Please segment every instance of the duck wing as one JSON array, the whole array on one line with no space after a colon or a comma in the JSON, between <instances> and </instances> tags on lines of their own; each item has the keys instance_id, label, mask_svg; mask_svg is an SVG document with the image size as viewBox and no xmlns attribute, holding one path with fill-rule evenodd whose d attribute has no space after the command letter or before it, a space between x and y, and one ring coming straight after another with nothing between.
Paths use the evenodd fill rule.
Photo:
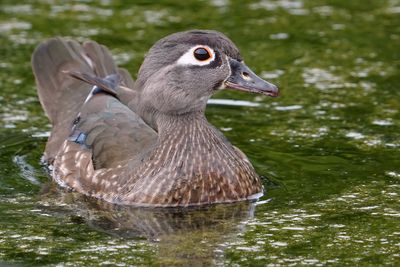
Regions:
<instances>
[{"instance_id":1,"label":"duck wing","mask_svg":"<svg viewBox=\"0 0 400 267\"><path fill-rule=\"evenodd\" d=\"M114 168L120 165L124 162L142 159L145 154L156 144L157 137L157 133L145 123L141 118L118 99L119 81L119 75L110 75L103 79L83 73L71 72L71 76L90 84L94 85L92 90L89 94L75 120L70 134L68 140L82 145L86 148L91 150L94 169L107 168Z\"/></svg>"}]
</instances>

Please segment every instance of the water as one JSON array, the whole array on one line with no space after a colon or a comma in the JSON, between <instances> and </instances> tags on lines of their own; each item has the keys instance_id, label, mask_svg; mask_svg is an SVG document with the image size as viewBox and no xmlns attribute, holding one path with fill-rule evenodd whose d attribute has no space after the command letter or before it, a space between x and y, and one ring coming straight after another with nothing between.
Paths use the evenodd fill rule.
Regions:
<instances>
[{"instance_id":1,"label":"water","mask_svg":"<svg viewBox=\"0 0 400 267\"><path fill-rule=\"evenodd\" d=\"M165 265L218 266L375 266L400 264L400 52L400 1L332 1L266 0L244 1L215 0L209 1L136 1L134 5L119 1L15 1L2 0L0 9L0 264L63 266L149 266ZM110 47L120 65L127 68L135 75L146 51L156 40L170 33L191 28L206 28L220 30L232 38L241 50L247 64L264 78L280 86L282 95L277 99L228 91L217 94L208 106L207 116L231 141L248 155L259 173L265 176L266 195L256 204L220 205L198 210L142 210L117 207L94 201L73 193L62 191L52 184L40 159L50 128L37 99L30 67L30 56L34 48L41 40L56 35L69 36L80 40L93 39Z\"/></svg>"}]
</instances>

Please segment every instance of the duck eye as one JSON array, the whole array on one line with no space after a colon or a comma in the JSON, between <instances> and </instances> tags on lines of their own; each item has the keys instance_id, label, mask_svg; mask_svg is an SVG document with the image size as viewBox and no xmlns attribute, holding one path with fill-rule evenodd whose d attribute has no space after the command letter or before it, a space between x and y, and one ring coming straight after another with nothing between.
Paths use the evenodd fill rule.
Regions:
<instances>
[{"instance_id":1,"label":"duck eye","mask_svg":"<svg viewBox=\"0 0 400 267\"><path fill-rule=\"evenodd\" d=\"M211 56L208 50L204 48L200 48L202 47L195 49L194 52L194 56L197 60L202 61L208 60Z\"/></svg>"}]
</instances>

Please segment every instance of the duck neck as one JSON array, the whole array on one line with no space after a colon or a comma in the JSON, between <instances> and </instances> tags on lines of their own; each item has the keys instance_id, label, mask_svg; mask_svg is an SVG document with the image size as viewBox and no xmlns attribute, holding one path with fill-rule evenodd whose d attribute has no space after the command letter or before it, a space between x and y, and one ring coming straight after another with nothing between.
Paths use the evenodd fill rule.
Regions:
<instances>
[{"instance_id":1,"label":"duck neck","mask_svg":"<svg viewBox=\"0 0 400 267\"><path fill-rule=\"evenodd\" d=\"M236 154L234 148L218 129L217 129L208 122L203 112L195 112L183 115L175 116L161 116L157 118L158 132L158 153L163 154L162 159L175 161L179 157L186 157L191 156L205 159L214 151L219 151L220 154L232 156Z\"/></svg>"},{"instance_id":2,"label":"duck neck","mask_svg":"<svg viewBox=\"0 0 400 267\"><path fill-rule=\"evenodd\" d=\"M159 135L159 144L169 144L171 141L173 146L179 147L180 144L185 146L192 145L197 147L217 141L218 142L225 142L226 140L218 130L207 121L203 111L198 111L179 115L162 115L157 118L158 131Z\"/></svg>"},{"instance_id":3,"label":"duck neck","mask_svg":"<svg viewBox=\"0 0 400 267\"><path fill-rule=\"evenodd\" d=\"M202 127L202 126L206 127L210 125L206 119L203 112L191 112L186 114L174 115L170 115L162 114L157 116L156 122L158 130L159 138L163 140L168 139L177 134L193 130L199 126Z\"/></svg>"}]
</instances>

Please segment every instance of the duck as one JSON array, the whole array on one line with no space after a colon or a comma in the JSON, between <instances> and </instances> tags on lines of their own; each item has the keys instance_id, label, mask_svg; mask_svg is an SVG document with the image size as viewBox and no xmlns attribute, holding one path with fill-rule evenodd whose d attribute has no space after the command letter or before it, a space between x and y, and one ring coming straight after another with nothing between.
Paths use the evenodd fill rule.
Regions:
<instances>
[{"instance_id":1,"label":"duck","mask_svg":"<svg viewBox=\"0 0 400 267\"><path fill-rule=\"evenodd\" d=\"M236 45L225 34L211 30L189 30L168 35L155 43L145 56L135 81L126 69L118 67L110 52L105 46L93 41L80 42L62 37L51 38L39 44L34 51L31 62L40 102L52 126L42 159L49 167L53 180L60 186L90 197L115 204L145 207L186 207L253 200L262 196L264 190L260 177L244 153L229 142L219 130L208 122L205 111L208 99L219 90L230 89L274 97L278 96L278 88L255 74L245 63Z\"/></svg>"}]
</instances>

